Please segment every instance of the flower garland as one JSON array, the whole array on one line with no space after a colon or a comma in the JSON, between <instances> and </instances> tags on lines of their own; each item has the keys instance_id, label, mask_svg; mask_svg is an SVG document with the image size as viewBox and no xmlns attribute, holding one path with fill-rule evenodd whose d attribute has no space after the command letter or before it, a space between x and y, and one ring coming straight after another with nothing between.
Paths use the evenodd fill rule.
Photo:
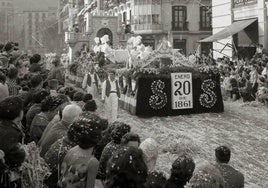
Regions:
<instances>
[{"instance_id":1,"label":"flower garland","mask_svg":"<svg viewBox=\"0 0 268 188\"><path fill-rule=\"evenodd\" d=\"M199 72L207 74L211 74L218 75L219 73L219 69L217 67L213 66L202 66L198 68Z\"/></svg>"},{"instance_id":2,"label":"flower garland","mask_svg":"<svg viewBox=\"0 0 268 188\"><path fill-rule=\"evenodd\" d=\"M26 159L21 168L22 168L22 187L25 188L40 188L44 187L43 183L44 179L50 175L51 174L48 167L43 158L40 157L40 151L39 149L34 142L32 142L26 145L22 145L26 153Z\"/></svg>"},{"instance_id":3,"label":"flower garland","mask_svg":"<svg viewBox=\"0 0 268 188\"><path fill-rule=\"evenodd\" d=\"M163 90L165 87L165 83L163 81L159 80L155 81L151 84L151 88L153 95L149 99L149 104L152 109L158 110L163 108L167 103L167 96L165 92L163 92Z\"/></svg>"},{"instance_id":4,"label":"flower garland","mask_svg":"<svg viewBox=\"0 0 268 188\"><path fill-rule=\"evenodd\" d=\"M201 86L202 91L204 91L204 93L200 95L199 100L199 101L201 105L202 106L206 108L211 108L215 105L217 101L217 97L213 90L214 89L216 85L214 81L212 79L208 79L204 81Z\"/></svg>"}]
</instances>

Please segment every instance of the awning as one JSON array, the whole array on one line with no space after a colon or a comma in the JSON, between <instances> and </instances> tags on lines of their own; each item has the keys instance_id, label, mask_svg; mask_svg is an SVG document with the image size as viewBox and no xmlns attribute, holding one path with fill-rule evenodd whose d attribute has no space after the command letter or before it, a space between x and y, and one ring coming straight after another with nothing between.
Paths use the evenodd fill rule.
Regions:
<instances>
[{"instance_id":1,"label":"awning","mask_svg":"<svg viewBox=\"0 0 268 188\"><path fill-rule=\"evenodd\" d=\"M241 31L251 24L257 20L258 19L248 19L250 20L245 20L237 21L233 23L217 33L211 36L201 40L198 42L214 42L219 40L224 39L237 33L240 31Z\"/></svg>"}]
</instances>

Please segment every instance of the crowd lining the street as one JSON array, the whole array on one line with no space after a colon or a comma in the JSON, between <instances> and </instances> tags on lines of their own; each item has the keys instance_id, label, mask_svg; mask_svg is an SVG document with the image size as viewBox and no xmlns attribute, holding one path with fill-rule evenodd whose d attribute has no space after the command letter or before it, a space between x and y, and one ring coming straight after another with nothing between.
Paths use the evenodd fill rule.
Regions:
<instances>
[{"instance_id":1,"label":"crowd lining the street","mask_svg":"<svg viewBox=\"0 0 268 188\"><path fill-rule=\"evenodd\" d=\"M16 43L8 43L0 46L0 182L0 187L7 188L24 186L22 175L22 167L27 155L22 146L34 142L40 150L35 160L44 160L50 172L44 179L38 180L43 182L43 186L52 187L78 187L91 188L96 187L115 188L183 188L229 188L233 187L240 188L244 187L244 176L228 164L231 157L231 150L225 146L220 146L215 149L215 161L211 161L212 164L195 164L193 158L187 154L180 154L172 165L169 177L165 177L164 173L155 170L158 153L158 142L152 138L142 138L131 131L131 125L120 122L113 118L103 119L97 112L98 93L89 93L93 90L77 88L70 86L65 86L65 72L59 57L51 61L54 66L51 70L45 70L45 63L39 54L29 56L21 54ZM217 65L221 71L222 76L223 90L229 98L236 100L241 97L244 101L259 100L267 104L267 56L262 52L256 54L252 60L238 60L231 61L226 57L217 61L205 56L199 59L199 63ZM113 80L110 80L110 90L117 87L112 85ZM115 74L112 70L109 74L109 80ZM101 99L105 98L104 90ZM92 79L90 84L96 83ZM106 77L106 89L108 84ZM115 96L119 94L115 92Z\"/></svg>"}]
</instances>

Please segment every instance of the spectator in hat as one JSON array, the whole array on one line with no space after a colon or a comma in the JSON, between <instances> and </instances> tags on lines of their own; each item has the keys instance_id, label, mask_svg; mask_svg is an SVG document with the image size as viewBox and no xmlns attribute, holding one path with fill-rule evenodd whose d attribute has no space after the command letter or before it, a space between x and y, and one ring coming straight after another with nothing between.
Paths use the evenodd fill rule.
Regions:
<instances>
[{"instance_id":1,"label":"spectator in hat","mask_svg":"<svg viewBox=\"0 0 268 188\"><path fill-rule=\"evenodd\" d=\"M5 73L4 75L1 71L0 73L0 101L1 101L7 97L9 96L9 92L7 83L6 82L6 78Z\"/></svg>"},{"instance_id":2,"label":"spectator in hat","mask_svg":"<svg viewBox=\"0 0 268 188\"><path fill-rule=\"evenodd\" d=\"M216 165L216 166L219 170L220 171L225 183L225 188L230 188L234 187L239 188L244 188L244 177L242 173L238 171L228 164L230 160L231 156L231 150L226 146L220 146L215 149Z\"/></svg>"},{"instance_id":3,"label":"spectator in hat","mask_svg":"<svg viewBox=\"0 0 268 188\"><path fill-rule=\"evenodd\" d=\"M184 155L181 155L174 161L172 165L170 178L167 181L166 188L184 188L184 187L189 180L190 180L193 175L194 170L195 168L195 164L193 160L190 156L186 155L182 154Z\"/></svg>"}]
</instances>

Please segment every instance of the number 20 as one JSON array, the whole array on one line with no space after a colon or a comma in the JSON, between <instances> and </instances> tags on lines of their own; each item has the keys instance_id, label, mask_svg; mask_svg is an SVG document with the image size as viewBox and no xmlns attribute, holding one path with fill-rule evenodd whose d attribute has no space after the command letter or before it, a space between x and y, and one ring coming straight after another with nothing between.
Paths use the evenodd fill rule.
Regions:
<instances>
[{"instance_id":1,"label":"number 20","mask_svg":"<svg viewBox=\"0 0 268 188\"><path fill-rule=\"evenodd\" d=\"M179 81L177 81L173 84L176 86L178 86L178 90L177 88L174 94L176 97L179 93L179 95L189 95L191 92L191 83L188 81L184 81L183 84ZM182 90L183 94L181 92L181 88L183 91Z\"/></svg>"}]
</instances>

